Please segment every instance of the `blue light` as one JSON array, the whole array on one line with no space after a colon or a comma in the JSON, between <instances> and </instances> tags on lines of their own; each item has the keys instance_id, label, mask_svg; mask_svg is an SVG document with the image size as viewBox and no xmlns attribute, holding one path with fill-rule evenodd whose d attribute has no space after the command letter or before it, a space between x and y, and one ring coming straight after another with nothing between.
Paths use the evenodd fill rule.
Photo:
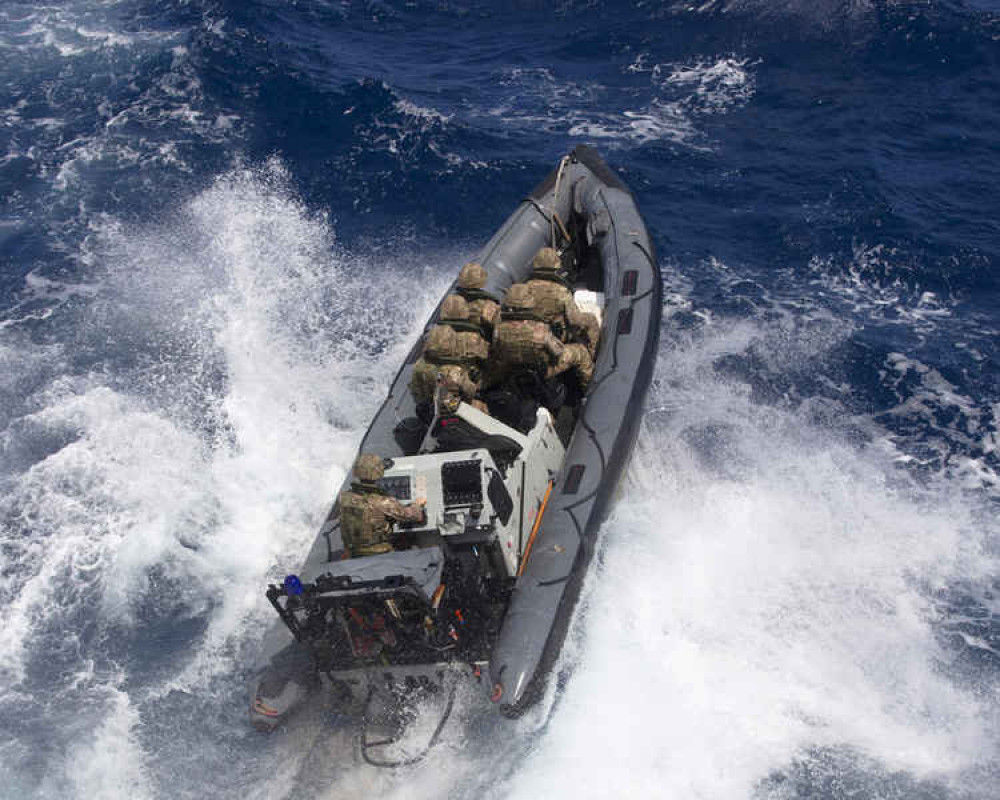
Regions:
<instances>
[{"instance_id":1,"label":"blue light","mask_svg":"<svg viewBox=\"0 0 1000 800\"><path fill-rule=\"evenodd\" d=\"M304 590L300 579L295 574L289 574L284 580L283 584L287 595L292 596L302 594Z\"/></svg>"}]
</instances>

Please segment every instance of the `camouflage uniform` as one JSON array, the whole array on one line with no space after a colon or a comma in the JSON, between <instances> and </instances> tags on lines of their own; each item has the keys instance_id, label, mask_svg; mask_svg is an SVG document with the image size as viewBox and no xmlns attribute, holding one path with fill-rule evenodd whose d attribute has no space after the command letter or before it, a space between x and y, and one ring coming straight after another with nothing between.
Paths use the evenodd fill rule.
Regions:
<instances>
[{"instance_id":1,"label":"camouflage uniform","mask_svg":"<svg viewBox=\"0 0 1000 800\"><path fill-rule=\"evenodd\" d=\"M353 470L358 481L351 484L351 489L340 494L340 528L345 550L352 556L362 556L373 555L392 551L391 535L393 521L404 522L420 522L424 520L424 510L421 504L404 505L381 490L376 482L385 473L381 458L370 453L359 457Z\"/></svg>"},{"instance_id":2,"label":"camouflage uniform","mask_svg":"<svg viewBox=\"0 0 1000 800\"><path fill-rule=\"evenodd\" d=\"M595 355L600 335L600 326L594 314L580 310L573 297L573 292L560 275L558 271L560 263L558 253L553 248L542 248L534 258L532 276L528 283L536 302L535 312L547 322L563 342L584 340L591 358Z\"/></svg>"},{"instance_id":3,"label":"camouflage uniform","mask_svg":"<svg viewBox=\"0 0 1000 800\"><path fill-rule=\"evenodd\" d=\"M432 401L439 386L443 386L450 405L457 406L459 400L472 403L485 410L481 403L475 403L474 399L481 387L482 369L489 356L489 345L478 326L469 322L467 303L459 295L449 295L442 304L440 322L430 331L423 354L414 367L409 388L418 404Z\"/></svg>"},{"instance_id":4,"label":"camouflage uniform","mask_svg":"<svg viewBox=\"0 0 1000 800\"><path fill-rule=\"evenodd\" d=\"M499 383L517 367L532 367L538 369L546 379L556 376L574 368L583 390L588 386L593 374L593 362L587 349L581 344L561 342L553 333L548 323L536 314L536 305L530 286L526 284L515 284L508 289L500 323L497 327L492 350L493 356L491 382Z\"/></svg>"},{"instance_id":5,"label":"camouflage uniform","mask_svg":"<svg viewBox=\"0 0 1000 800\"><path fill-rule=\"evenodd\" d=\"M487 340L492 340L494 328L500 317L500 306L492 296L481 289L487 282L487 272L478 262L468 262L460 271L457 283L457 293L467 301L469 312L469 322L480 326Z\"/></svg>"}]
</instances>

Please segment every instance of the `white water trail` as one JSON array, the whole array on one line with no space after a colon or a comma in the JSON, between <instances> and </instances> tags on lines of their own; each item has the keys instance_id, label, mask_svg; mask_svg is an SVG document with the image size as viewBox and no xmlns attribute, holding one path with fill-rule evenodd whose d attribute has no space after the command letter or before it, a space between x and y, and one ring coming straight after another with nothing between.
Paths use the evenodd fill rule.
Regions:
<instances>
[{"instance_id":1,"label":"white water trail","mask_svg":"<svg viewBox=\"0 0 1000 800\"><path fill-rule=\"evenodd\" d=\"M0 777L23 796L116 797L293 797L306 785L318 796L569 798L636 796L742 798L784 791L772 778L826 753L851 752L859 762L987 798L968 776L989 768L999 744L997 682L971 690L939 638L935 593L963 583L973 595L996 574L996 529L976 523L980 502L951 485L920 490L893 471L890 445L869 422L873 446L848 445L838 431L819 427L807 408L758 406L745 385L718 377L715 360L754 347L794 371L834 346L836 336L773 336L758 323L706 327L687 342L665 342L640 441L620 503L606 526L561 665L570 675L549 719L498 720L482 697L464 697L454 725L422 765L394 772L359 767L350 734L331 725L318 705L273 737L259 737L247 729L243 678L264 627L273 620L260 588L298 564L377 404L408 346L464 254L419 253L363 256L339 250L329 223L301 206L278 164L259 170L233 170L157 227L135 229L104 220L84 255L95 271L95 294L58 347L29 352L12 345L12 327L0 344L16 375L56 373L31 396L31 408L4 432L5 445L36 458L12 477L3 503L3 544L14 565L0 587L14 601L0 608L0 700L34 715L10 740L0 739Z\"/></svg>"},{"instance_id":2,"label":"white water trail","mask_svg":"<svg viewBox=\"0 0 1000 800\"><path fill-rule=\"evenodd\" d=\"M10 476L0 507L0 541L12 564L0 581L7 603L0 607L0 699L29 704L38 720L0 741L10 786L25 794L59 792L74 797L188 796L203 787L243 785L287 757L276 740L252 738L246 724L245 674L256 643L273 618L262 592L268 580L297 567L397 366L448 281L438 262L347 253L337 246L329 223L301 205L279 163L259 169L234 169L157 226L135 227L101 219L80 257L94 273L95 294L83 311L54 314L51 325L65 325L56 353L16 347L16 325L4 330L3 352L40 383L22 415L2 433L4 447L23 454L28 466ZM259 753L254 767L228 765L220 739L238 747L278 747L273 759ZM180 769L194 747L215 768Z\"/></svg>"},{"instance_id":3,"label":"white water trail","mask_svg":"<svg viewBox=\"0 0 1000 800\"><path fill-rule=\"evenodd\" d=\"M723 800L768 797L922 796L988 798L1000 739L1000 691L995 674L985 686L969 681L941 635L945 616L937 596L955 587L984 598L997 573L997 527L981 527L982 497L961 492L959 481L922 489L897 470L889 440L876 438L865 448L844 441L842 430L821 426L808 406L777 408L754 404L745 384L719 377L714 365L720 357L777 345L768 357L795 370L835 348L838 336L771 330L759 322L711 326L687 342L664 344L640 439L619 504L602 530L600 556L594 561L560 666L570 674L545 725L543 713L520 721L492 720L486 701L467 701L468 736L457 726L420 766L389 773L348 766L325 797L361 792L389 798L481 797L504 798L708 797ZM794 781L801 768L820 785L802 789ZM857 419L874 436L885 435L868 421Z\"/></svg>"},{"instance_id":4,"label":"white water trail","mask_svg":"<svg viewBox=\"0 0 1000 800\"><path fill-rule=\"evenodd\" d=\"M624 498L604 530L605 559L588 586L577 668L541 742L504 792L505 797L682 797L745 798L756 795L771 776L824 753L843 751L914 781L936 781L987 798L971 776L991 766L1000 743L998 685L984 693L948 667L952 659L936 635L935 593L957 584L987 588L999 565L987 550L998 531L980 529L977 504L951 486L925 492L894 475L890 459L876 449L860 451L807 421L801 411L754 406L740 385L715 378L710 364L720 353L741 351L753 330L711 331L688 349L661 354L659 379Z\"/></svg>"}]
</instances>

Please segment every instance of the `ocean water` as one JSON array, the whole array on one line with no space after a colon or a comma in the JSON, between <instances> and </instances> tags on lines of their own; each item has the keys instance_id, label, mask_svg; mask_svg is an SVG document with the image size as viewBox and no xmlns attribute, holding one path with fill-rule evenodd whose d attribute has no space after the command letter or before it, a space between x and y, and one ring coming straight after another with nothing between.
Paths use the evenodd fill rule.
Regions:
<instances>
[{"instance_id":1,"label":"ocean water","mask_svg":"<svg viewBox=\"0 0 1000 800\"><path fill-rule=\"evenodd\" d=\"M1000 797L1000 7L996 0L707 0L700 2L334 0L3 0L0 20L0 798L373 797L991 800ZM592 143L631 187L659 251L666 296L659 361L625 489L603 535L551 692L538 710L515 722L496 719L483 697L461 696L456 722L422 764L395 772L359 767L351 730L319 706L269 737L246 724L248 668L272 613L261 590L300 561L389 381L450 278L567 150Z\"/></svg>"}]
</instances>

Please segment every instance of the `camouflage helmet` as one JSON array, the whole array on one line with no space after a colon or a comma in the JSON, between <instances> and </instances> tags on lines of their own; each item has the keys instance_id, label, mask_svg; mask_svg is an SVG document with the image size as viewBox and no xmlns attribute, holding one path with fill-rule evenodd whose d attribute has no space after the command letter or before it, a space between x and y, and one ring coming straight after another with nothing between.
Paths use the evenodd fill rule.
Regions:
<instances>
[{"instance_id":1,"label":"camouflage helmet","mask_svg":"<svg viewBox=\"0 0 1000 800\"><path fill-rule=\"evenodd\" d=\"M447 296L442 304L440 311L440 317L441 321L450 320L464 321L468 320L470 315L467 301L459 295L452 294Z\"/></svg>"},{"instance_id":2,"label":"camouflage helmet","mask_svg":"<svg viewBox=\"0 0 1000 800\"><path fill-rule=\"evenodd\" d=\"M450 358L455 356L458 350L458 341L456 333L452 328L446 325L435 325L428 336L425 348L425 353L433 358Z\"/></svg>"},{"instance_id":3,"label":"camouflage helmet","mask_svg":"<svg viewBox=\"0 0 1000 800\"><path fill-rule=\"evenodd\" d=\"M505 295L504 301L504 305L511 309L532 309L535 305L535 298L533 293L528 285L523 283L516 283L509 287Z\"/></svg>"},{"instance_id":4,"label":"camouflage helmet","mask_svg":"<svg viewBox=\"0 0 1000 800\"><path fill-rule=\"evenodd\" d=\"M384 466L382 458L374 454L367 453L359 456L354 465L354 473L358 480L365 482L374 482L381 478L384 474Z\"/></svg>"},{"instance_id":5,"label":"camouflage helmet","mask_svg":"<svg viewBox=\"0 0 1000 800\"><path fill-rule=\"evenodd\" d=\"M542 247L536 254L533 259L532 264L533 270L555 271L560 269L562 265L561 259L557 251L550 247Z\"/></svg>"},{"instance_id":6,"label":"camouflage helmet","mask_svg":"<svg viewBox=\"0 0 1000 800\"><path fill-rule=\"evenodd\" d=\"M459 274L457 284L459 288L468 289L479 289L483 287L487 280L487 273L484 267L477 262L472 261L463 266Z\"/></svg>"}]
</instances>

